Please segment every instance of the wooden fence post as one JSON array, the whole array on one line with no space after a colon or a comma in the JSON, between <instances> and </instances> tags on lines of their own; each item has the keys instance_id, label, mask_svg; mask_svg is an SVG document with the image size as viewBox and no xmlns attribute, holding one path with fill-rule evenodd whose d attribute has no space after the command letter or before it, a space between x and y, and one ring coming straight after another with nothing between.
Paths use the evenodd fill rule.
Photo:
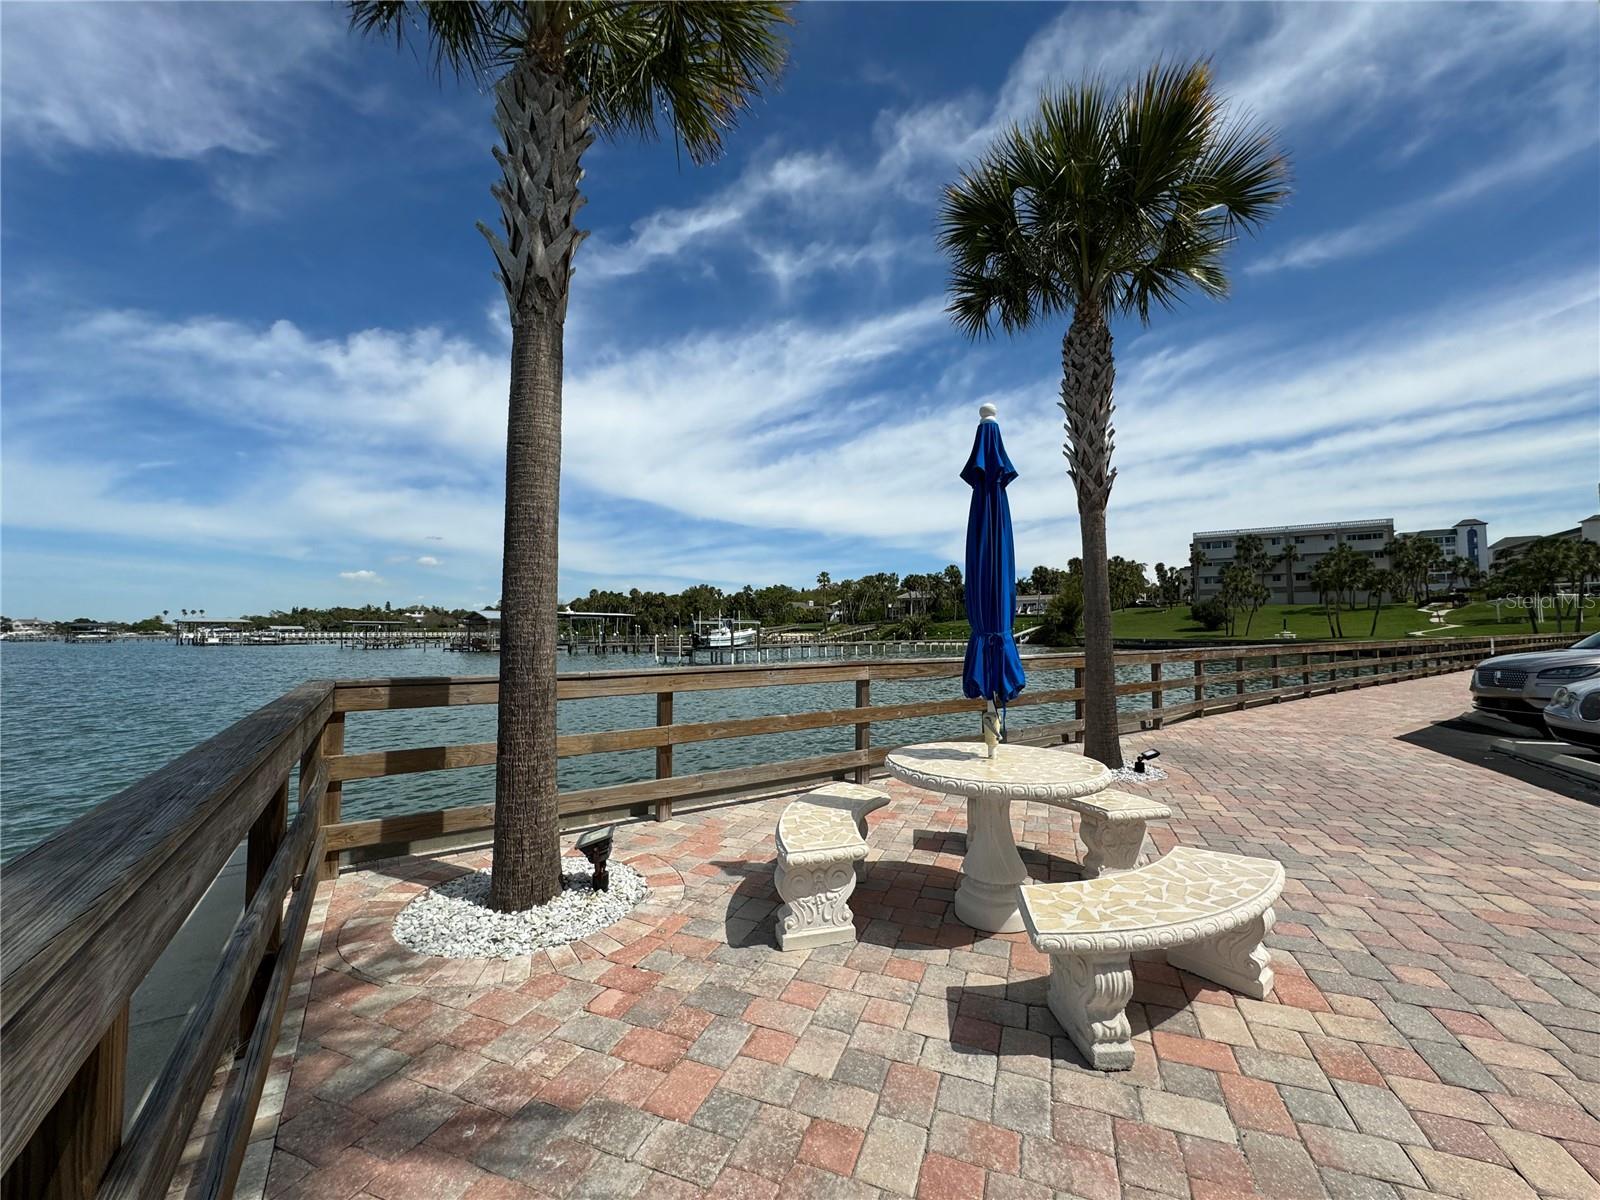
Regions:
<instances>
[{"instance_id":1,"label":"wooden fence post","mask_svg":"<svg viewBox=\"0 0 1600 1200\"><path fill-rule=\"evenodd\" d=\"M1150 678L1153 686L1151 693L1151 707L1153 711L1152 727L1157 730L1161 729L1163 721L1160 711L1164 705L1164 696L1162 684L1162 663L1154 660L1150 665Z\"/></svg>"},{"instance_id":2,"label":"wooden fence post","mask_svg":"<svg viewBox=\"0 0 1600 1200\"><path fill-rule=\"evenodd\" d=\"M248 835L244 897L244 909L248 910L286 833L288 805L288 781L286 777L252 826ZM268 986L281 941L281 922L268 935L261 960L240 1012L238 1053L242 1053L253 1033ZM305 762L312 761L307 754Z\"/></svg>"},{"instance_id":3,"label":"wooden fence post","mask_svg":"<svg viewBox=\"0 0 1600 1200\"><path fill-rule=\"evenodd\" d=\"M1312 681L1311 660L1311 652L1308 650L1302 653L1302 676L1303 698L1310 698Z\"/></svg>"},{"instance_id":4,"label":"wooden fence post","mask_svg":"<svg viewBox=\"0 0 1600 1200\"><path fill-rule=\"evenodd\" d=\"M10 1166L0 1184L2 1200L89 1200L96 1195L107 1164L120 1146L124 1123L124 1102L129 1012L125 1005Z\"/></svg>"},{"instance_id":5,"label":"wooden fence post","mask_svg":"<svg viewBox=\"0 0 1600 1200\"><path fill-rule=\"evenodd\" d=\"M319 752L322 759L329 760L344 753L345 741L345 712L333 712L321 734ZM342 819L342 781L330 781L326 786L322 799L322 828L330 828ZM318 866L317 882L336 879L339 867L339 853L331 850Z\"/></svg>"},{"instance_id":6,"label":"wooden fence post","mask_svg":"<svg viewBox=\"0 0 1600 1200\"><path fill-rule=\"evenodd\" d=\"M656 727L670 726L674 721L673 712L674 692L665 691L656 693ZM669 744L656 747L655 775L657 779L669 779L673 773L673 746ZM669 798L656 802L656 818L658 822L670 820L672 816L672 800Z\"/></svg>"},{"instance_id":7,"label":"wooden fence post","mask_svg":"<svg viewBox=\"0 0 1600 1200\"><path fill-rule=\"evenodd\" d=\"M1272 668L1272 673L1270 677L1272 690L1276 693L1281 686L1282 676L1280 671L1281 655L1276 653L1271 656L1270 664ZM1281 703L1282 697L1275 694L1272 700L1274 704Z\"/></svg>"},{"instance_id":8,"label":"wooden fence post","mask_svg":"<svg viewBox=\"0 0 1600 1200\"><path fill-rule=\"evenodd\" d=\"M1081 741L1083 737L1082 723L1085 718L1085 700L1081 698L1074 702L1074 720L1079 723L1079 728L1075 731L1063 736L1063 742ZM1084 669L1080 667L1073 667L1073 688L1081 692L1084 685Z\"/></svg>"},{"instance_id":9,"label":"wooden fence post","mask_svg":"<svg viewBox=\"0 0 1600 1200\"><path fill-rule=\"evenodd\" d=\"M1197 703L1196 714L1197 718L1205 716L1205 661L1197 658L1193 663L1193 679L1194 699Z\"/></svg>"},{"instance_id":10,"label":"wooden fence post","mask_svg":"<svg viewBox=\"0 0 1600 1200\"><path fill-rule=\"evenodd\" d=\"M860 708L871 707L871 682L869 677L856 680L855 689L855 707ZM871 745L871 722L855 724L855 746L858 751L869 750ZM868 785L871 777L871 768L869 764L864 764L856 768L855 775L857 784Z\"/></svg>"}]
</instances>

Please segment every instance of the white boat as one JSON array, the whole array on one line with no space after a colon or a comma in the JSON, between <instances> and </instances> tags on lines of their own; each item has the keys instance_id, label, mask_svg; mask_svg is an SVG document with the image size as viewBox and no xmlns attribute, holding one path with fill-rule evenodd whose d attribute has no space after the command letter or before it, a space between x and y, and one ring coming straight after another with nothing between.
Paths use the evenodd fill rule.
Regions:
<instances>
[{"instance_id":1,"label":"white boat","mask_svg":"<svg viewBox=\"0 0 1600 1200\"><path fill-rule=\"evenodd\" d=\"M726 619L719 616L716 620L699 620L695 621L694 645L699 648L714 649L728 649L755 646L759 631L759 622Z\"/></svg>"}]
</instances>

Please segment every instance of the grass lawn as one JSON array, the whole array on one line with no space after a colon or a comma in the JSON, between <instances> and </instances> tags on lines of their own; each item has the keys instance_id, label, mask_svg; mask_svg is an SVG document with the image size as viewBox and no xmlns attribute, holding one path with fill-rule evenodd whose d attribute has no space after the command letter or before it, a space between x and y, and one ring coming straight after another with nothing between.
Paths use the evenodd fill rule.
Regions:
<instances>
[{"instance_id":1,"label":"grass lawn","mask_svg":"<svg viewBox=\"0 0 1600 1200\"><path fill-rule=\"evenodd\" d=\"M1372 610L1360 608L1341 614L1346 640L1399 639L1413 631L1427 630L1426 636L1442 637L1532 633L1524 612L1503 605L1501 619L1496 620L1495 605L1477 601L1447 614L1446 623L1456 628L1442 628L1431 624L1428 617L1409 604L1387 603L1379 614L1375 633ZM1188 605L1165 609L1124 609L1113 614L1114 635L1119 638L1204 640L1225 638L1223 631L1208 632L1190 617ZM1268 643L1283 628L1294 632L1299 640L1329 640L1329 624L1320 605L1265 605L1255 616L1247 635L1241 618L1233 637Z\"/></svg>"},{"instance_id":2,"label":"grass lawn","mask_svg":"<svg viewBox=\"0 0 1600 1200\"><path fill-rule=\"evenodd\" d=\"M1433 625L1425 615L1409 604L1387 603L1380 612L1374 634L1372 610L1360 608L1342 613L1345 640L1400 640L1413 631L1426 631L1426 637L1455 637L1524 634L1533 632L1523 611L1504 604L1498 620L1493 603L1477 601L1447 614L1447 628ZM1207 631L1191 618L1187 604L1165 610L1137 608L1119 610L1112 615L1115 638L1196 641L1227 639L1226 633ZM1275 633L1286 627L1297 635L1296 641L1330 640L1327 618L1319 605L1266 606L1257 612L1247 635L1241 618L1233 639L1262 643L1273 642ZM924 640L965 640L971 631L966 620L930 623ZM1014 628L1018 633L1040 623L1039 616L1019 617ZM888 622L875 628L873 637L883 636L896 625ZM1541 632L1555 632L1554 621L1549 618L1541 622Z\"/></svg>"}]
</instances>

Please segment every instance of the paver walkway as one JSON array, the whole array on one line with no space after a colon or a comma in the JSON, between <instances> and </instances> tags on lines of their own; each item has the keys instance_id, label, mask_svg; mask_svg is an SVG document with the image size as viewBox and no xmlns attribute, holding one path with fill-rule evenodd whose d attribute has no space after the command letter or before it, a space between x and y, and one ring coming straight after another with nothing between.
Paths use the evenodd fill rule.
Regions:
<instances>
[{"instance_id":1,"label":"paver walkway","mask_svg":"<svg viewBox=\"0 0 1600 1200\"><path fill-rule=\"evenodd\" d=\"M1276 857L1289 872L1272 946L1278 990L1267 1004L1237 997L1153 961L1137 963L1135 1069L1111 1076L1087 1070L1044 1006L1045 962L1021 936L974 935L948 911L963 845L961 808L893 783L893 803L871 818L871 859L854 899L860 943L781 955L771 944L773 834L781 799L619 828L619 854L639 858L657 890L635 919L571 953L468 967L415 959L387 939L386 920L447 863L409 859L345 875L320 898L298 1040L270 1091L244 1183L273 1196L412 1198L844 1198L898 1195L1006 1200L1157 1198L1600 1197L1600 808L1423 746L1409 736L1463 708L1466 675L1452 675L1191 721L1129 739L1129 750L1159 745L1169 777L1150 789L1175 810L1153 839ZM1069 813L1019 809L1019 838L1038 877L1074 878L1078 854Z\"/></svg>"}]
</instances>

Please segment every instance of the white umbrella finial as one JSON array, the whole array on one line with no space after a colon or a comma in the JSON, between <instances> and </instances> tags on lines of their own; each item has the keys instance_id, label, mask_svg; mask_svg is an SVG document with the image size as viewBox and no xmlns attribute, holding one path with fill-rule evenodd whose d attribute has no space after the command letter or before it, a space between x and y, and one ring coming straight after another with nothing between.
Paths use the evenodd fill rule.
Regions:
<instances>
[{"instance_id":1,"label":"white umbrella finial","mask_svg":"<svg viewBox=\"0 0 1600 1200\"><path fill-rule=\"evenodd\" d=\"M997 420L997 407L991 403L985 403L980 406L980 420Z\"/></svg>"}]
</instances>

